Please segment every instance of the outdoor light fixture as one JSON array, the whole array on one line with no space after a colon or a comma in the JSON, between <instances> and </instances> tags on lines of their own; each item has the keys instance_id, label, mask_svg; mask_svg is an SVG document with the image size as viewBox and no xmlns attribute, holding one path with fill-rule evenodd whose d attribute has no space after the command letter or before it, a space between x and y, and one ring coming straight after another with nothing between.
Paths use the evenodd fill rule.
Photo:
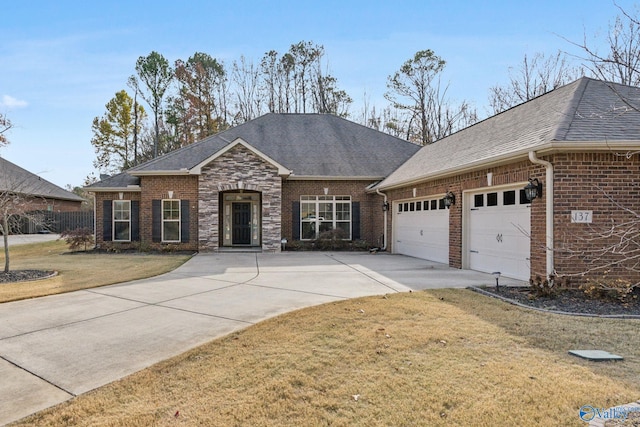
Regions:
<instances>
[{"instance_id":1,"label":"outdoor light fixture","mask_svg":"<svg viewBox=\"0 0 640 427\"><path fill-rule=\"evenodd\" d=\"M492 276L493 274L496 280L496 292L498 292L500 291L499 286L499 279L501 275L501 272L497 271L496 272L492 272Z\"/></svg>"},{"instance_id":2,"label":"outdoor light fixture","mask_svg":"<svg viewBox=\"0 0 640 427\"><path fill-rule=\"evenodd\" d=\"M390 202L386 201L384 202L383 202L382 206L382 210L384 211L388 211L389 207L389 203Z\"/></svg>"},{"instance_id":3,"label":"outdoor light fixture","mask_svg":"<svg viewBox=\"0 0 640 427\"><path fill-rule=\"evenodd\" d=\"M529 178L529 183L524 187L525 195L528 201L531 201L538 197L542 197L542 185L537 178Z\"/></svg>"},{"instance_id":4,"label":"outdoor light fixture","mask_svg":"<svg viewBox=\"0 0 640 427\"><path fill-rule=\"evenodd\" d=\"M455 195L450 191L449 190L443 198L444 203L445 207L449 208L451 205L455 204Z\"/></svg>"}]
</instances>

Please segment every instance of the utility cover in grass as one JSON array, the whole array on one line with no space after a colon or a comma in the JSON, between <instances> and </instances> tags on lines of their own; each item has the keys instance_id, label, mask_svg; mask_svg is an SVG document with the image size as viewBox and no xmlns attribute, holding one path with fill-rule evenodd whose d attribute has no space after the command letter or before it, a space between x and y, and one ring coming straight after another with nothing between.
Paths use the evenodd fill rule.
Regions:
<instances>
[{"instance_id":1,"label":"utility cover in grass","mask_svg":"<svg viewBox=\"0 0 640 427\"><path fill-rule=\"evenodd\" d=\"M601 350L570 350L569 354L585 359L595 361L602 361L621 360L625 360L621 356L609 353L609 352Z\"/></svg>"}]
</instances>

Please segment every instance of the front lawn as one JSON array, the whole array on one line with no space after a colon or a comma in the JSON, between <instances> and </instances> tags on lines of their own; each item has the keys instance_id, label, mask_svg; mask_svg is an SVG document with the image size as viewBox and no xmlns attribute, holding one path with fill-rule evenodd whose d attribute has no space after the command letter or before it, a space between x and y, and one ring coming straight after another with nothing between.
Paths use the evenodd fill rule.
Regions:
<instances>
[{"instance_id":1,"label":"front lawn","mask_svg":"<svg viewBox=\"0 0 640 427\"><path fill-rule=\"evenodd\" d=\"M70 253L64 241L51 241L44 243L37 243L14 246L10 248L10 264L11 270L33 269L58 271L58 275L52 278L35 281L0 284L0 303L10 301L67 292L155 276L173 270L185 262L190 257L185 255L135 254L124 254ZM4 266L4 251L0 255L0 265Z\"/></svg>"},{"instance_id":2,"label":"front lawn","mask_svg":"<svg viewBox=\"0 0 640 427\"><path fill-rule=\"evenodd\" d=\"M282 315L212 342L23 420L19 425L110 425L145 426L149 425L376 426L586 426L577 413L582 405L605 408L640 399L640 347L637 333L640 321L588 318L551 315L519 308L470 291L446 289L371 297L331 303ZM568 349L601 348L626 357L624 362L590 362L567 355Z\"/></svg>"}]
</instances>

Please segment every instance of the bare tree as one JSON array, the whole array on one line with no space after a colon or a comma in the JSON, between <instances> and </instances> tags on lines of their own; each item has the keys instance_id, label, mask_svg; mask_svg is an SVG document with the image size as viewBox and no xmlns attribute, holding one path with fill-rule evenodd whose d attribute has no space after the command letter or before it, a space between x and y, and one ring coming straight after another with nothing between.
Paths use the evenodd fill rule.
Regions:
<instances>
[{"instance_id":1,"label":"bare tree","mask_svg":"<svg viewBox=\"0 0 640 427\"><path fill-rule=\"evenodd\" d=\"M43 225L44 221L39 215L32 213L35 204L41 201L38 197L29 195L35 190L24 178L17 176L13 176L9 170L5 168L0 169L0 233L3 237L4 247L4 273L10 272L10 254L8 238L10 234L16 234L20 232L21 223L24 221L30 221L38 225Z\"/></svg>"},{"instance_id":2,"label":"bare tree","mask_svg":"<svg viewBox=\"0 0 640 427\"><path fill-rule=\"evenodd\" d=\"M406 61L396 73L388 77L387 86L388 90L385 94L385 98L391 102L393 107L402 111L407 115L405 133L405 138L423 145L432 143L476 121L476 113L467 102L463 102L458 106L454 106L447 97L448 85L442 87L440 77L446 62L431 50L423 50L417 52L412 58Z\"/></svg>"},{"instance_id":3,"label":"bare tree","mask_svg":"<svg viewBox=\"0 0 640 427\"><path fill-rule=\"evenodd\" d=\"M0 113L0 147L5 146L3 145L8 145L9 142L5 134L5 133L9 131L13 126L11 122L4 114Z\"/></svg>"},{"instance_id":4,"label":"bare tree","mask_svg":"<svg viewBox=\"0 0 640 427\"><path fill-rule=\"evenodd\" d=\"M525 54L523 61L518 68L509 67L509 82L504 86L497 85L490 88L489 103L494 115L539 96L566 84L584 75L583 67L576 67L572 66L566 55L559 51L554 55L546 58L544 53L535 53L531 59Z\"/></svg>"},{"instance_id":5,"label":"bare tree","mask_svg":"<svg viewBox=\"0 0 640 427\"><path fill-rule=\"evenodd\" d=\"M621 83L627 85L638 86L640 82L640 20L637 15L637 11L633 14L616 4L621 14L617 16L614 22L610 23L605 42L605 52L601 53L597 48L587 42L586 33L581 43L569 41L573 45L579 47L587 56L582 59L585 67L596 77L605 81Z\"/></svg>"},{"instance_id":6,"label":"bare tree","mask_svg":"<svg viewBox=\"0 0 640 427\"><path fill-rule=\"evenodd\" d=\"M612 194L602 187L595 186L594 196L598 197L602 204L610 206L597 214L608 218L608 222L596 224L579 224L585 226L581 231L568 230L563 239L556 243L555 251L560 254L574 266L581 266L581 272L568 275L559 272L559 277L581 277L586 278L593 283L597 283L599 288L606 291L624 291L626 295L640 286L640 280L630 278L639 276L640 270L640 211L637 203L620 203ZM623 191L638 191L638 183L633 182Z\"/></svg>"},{"instance_id":7,"label":"bare tree","mask_svg":"<svg viewBox=\"0 0 640 427\"><path fill-rule=\"evenodd\" d=\"M259 91L260 83L259 85L260 71L252 62L247 60L243 55L239 61L234 61L232 68L232 78L235 88L235 106L237 111L235 121L238 124L246 122L255 118L262 114L262 101Z\"/></svg>"},{"instance_id":8,"label":"bare tree","mask_svg":"<svg viewBox=\"0 0 640 427\"><path fill-rule=\"evenodd\" d=\"M330 113L346 117L352 98L343 90L339 89L337 78L331 75L322 62L324 55L324 46L302 41L291 46L288 52L281 56L274 50L267 52L263 57L259 66L261 79L259 85L262 103L268 111L278 113L304 113L308 112L325 113Z\"/></svg>"},{"instance_id":9,"label":"bare tree","mask_svg":"<svg viewBox=\"0 0 640 427\"><path fill-rule=\"evenodd\" d=\"M175 61L175 74L178 85L178 93L176 97L171 97L169 102L175 124L180 124L182 129L178 132L183 146L225 129L228 125L227 120L226 87L227 74L223 63L205 53L197 52L186 61L179 60Z\"/></svg>"}]
</instances>

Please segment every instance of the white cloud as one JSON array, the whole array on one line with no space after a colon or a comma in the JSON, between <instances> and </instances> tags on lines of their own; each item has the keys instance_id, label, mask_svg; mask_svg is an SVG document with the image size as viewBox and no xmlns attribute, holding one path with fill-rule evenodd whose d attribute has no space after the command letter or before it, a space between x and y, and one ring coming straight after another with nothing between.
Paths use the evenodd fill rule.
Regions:
<instances>
[{"instance_id":1,"label":"white cloud","mask_svg":"<svg viewBox=\"0 0 640 427\"><path fill-rule=\"evenodd\" d=\"M28 106L28 103L26 101L17 99L9 95L3 95L2 97L2 101L0 102L0 106L3 106L9 108L23 108Z\"/></svg>"}]
</instances>

